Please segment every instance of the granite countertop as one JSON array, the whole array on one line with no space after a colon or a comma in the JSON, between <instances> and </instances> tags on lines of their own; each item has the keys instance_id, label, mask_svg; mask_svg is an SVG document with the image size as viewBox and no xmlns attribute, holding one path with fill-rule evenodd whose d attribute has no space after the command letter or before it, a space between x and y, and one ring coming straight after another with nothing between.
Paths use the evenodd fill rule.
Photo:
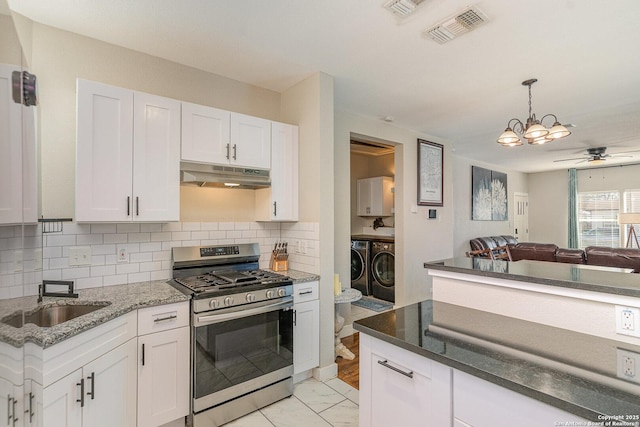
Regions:
<instances>
[{"instance_id":1,"label":"granite countertop","mask_svg":"<svg viewBox=\"0 0 640 427\"><path fill-rule=\"evenodd\" d=\"M188 296L174 288L165 281L153 281L149 282L76 290L80 297L73 298L43 297L42 307L58 305L105 305L97 310L52 327L39 327L31 323L26 323L21 329L10 326L0 321L0 340L19 347L23 341L33 342L42 348L46 348L94 327L139 308L174 303L189 300ZM38 309L37 296L29 296L20 298L0 301L2 305L1 313L11 313L22 308L26 315Z\"/></svg>"},{"instance_id":2,"label":"granite countertop","mask_svg":"<svg viewBox=\"0 0 640 427\"><path fill-rule=\"evenodd\" d=\"M640 415L640 384L617 376L618 356L620 349L640 354L640 346L620 342L440 302L428 300L423 302L383 313L353 322L356 330L425 357L595 422L602 422L602 416Z\"/></svg>"},{"instance_id":3,"label":"granite countertop","mask_svg":"<svg viewBox=\"0 0 640 427\"><path fill-rule=\"evenodd\" d=\"M461 257L423 263L426 269L469 274L484 277L489 277L577 289L634 297L640 297L640 274L626 272L622 269L597 266L528 260L508 261Z\"/></svg>"},{"instance_id":4,"label":"granite countertop","mask_svg":"<svg viewBox=\"0 0 640 427\"><path fill-rule=\"evenodd\" d=\"M304 272L296 270L290 270L292 269L284 271L280 271L274 272L291 278L294 284L315 281L320 281L320 276L316 274Z\"/></svg>"}]
</instances>

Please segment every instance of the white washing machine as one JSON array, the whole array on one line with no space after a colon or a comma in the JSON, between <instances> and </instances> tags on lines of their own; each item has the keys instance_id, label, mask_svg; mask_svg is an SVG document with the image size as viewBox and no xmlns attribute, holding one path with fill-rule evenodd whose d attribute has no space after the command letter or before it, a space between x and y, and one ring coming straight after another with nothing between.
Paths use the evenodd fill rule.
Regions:
<instances>
[{"instance_id":1,"label":"white washing machine","mask_svg":"<svg viewBox=\"0 0 640 427\"><path fill-rule=\"evenodd\" d=\"M370 242L365 240L352 240L351 245L351 287L359 290L364 295L371 295L371 287L369 270L370 252Z\"/></svg>"},{"instance_id":2,"label":"white washing machine","mask_svg":"<svg viewBox=\"0 0 640 427\"><path fill-rule=\"evenodd\" d=\"M371 273L371 288L373 296L391 302L395 302L395 250L394 243L375 241L372 242L370 271Z\"/></svg>"}]
</instances>

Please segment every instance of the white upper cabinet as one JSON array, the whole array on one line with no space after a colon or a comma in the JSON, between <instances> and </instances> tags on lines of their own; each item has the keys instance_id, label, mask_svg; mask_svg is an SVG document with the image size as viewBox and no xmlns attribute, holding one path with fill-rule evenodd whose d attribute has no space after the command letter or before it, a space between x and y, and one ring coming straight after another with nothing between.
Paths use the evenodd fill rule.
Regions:
<instances>
[{"instance_id":1,"label":"white upper cabinet","mask_svg":"<svg viewBox=\"0 0 640 427\"><path fill-rule=\"evenodd\" d=\"M256 190L257 221L297 221L299 212L298 193L299 189L298 180L299 161L298 156L298 126L281 123L272 122L271 127L271 187L263 189Z\"/></svg>"},{"instance_id":2,"label":"white upper cabinet","mask_svg":"<svg viewBox=\"0 0 640 427\"><path fill-rule=\"evenodd\" d=\"M264 119L231 112L210 107L182 102L182 145L181 160L200 163L218 164L252 168L267 169L271 168L271 121Z\"/></svg>"},{"instance_id":3,"label":"white upper cabinet","mask_svg":"<svg viewBox=\"0 0 640 427\"><path fill-rule=\"evenodd\" d=\"M236 165L267 169L271 168L271 121L264 119L236 113L231 113L231 136L230 163Z\"/></svg>"},{"instance_id":4,"label":"white upper cabinet","mask_svg":"<svg viewBox=\"0 0 640 427\"><path fill-rule=\"evenodd\" d=\"M76 222L179 221L180 105L178 101L79 79L77 83L77 135L76 158Z\"/></svg>"},{"instance_id":5,"label":"white upper cabinet","mask_svg":"<svg viewBox=\"0 0 640 427\"><path fill-rule=\"evenodd\" d=\"M214 108L183 102L182 107L182 129L181 160L194 162L222 164L229 163L230 145L229 146L231 112Z\"/></svg>"},{"instance_id":6,"label":"white upper cabinet","mask_svg":"<svg viewBox=\"0 0 640 427\"><path fill-rule=\"evenodd\" d=\"M19 66L0 64L0 183L0 224L37 223L37 176L35 128L35 107L27 107L13 101L12 93L12 73L22 71Z\"/></svg>"},{"instance_id":7,"label":"white upper cabinet","mask_svg":"<svg viewBox=\"0 0 640 427\"><path fill-rule=\"evenodd\" d=\"M393 216L394 199L393 195L394 181L392 177L381 176L372 178L360 179L357 182L357 216L374 216L378 217Z\"/></svg>"}]
</instances>

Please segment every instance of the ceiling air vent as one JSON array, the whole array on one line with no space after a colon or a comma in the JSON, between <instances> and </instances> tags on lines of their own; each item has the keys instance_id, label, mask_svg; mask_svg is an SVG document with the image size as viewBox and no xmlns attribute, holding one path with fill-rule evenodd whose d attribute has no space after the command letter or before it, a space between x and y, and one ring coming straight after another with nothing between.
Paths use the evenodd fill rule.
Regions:
<instances>
[{"instance_id":1,"label":"ceiling air vent","mask_svg":"<svg viewBox=\"0 0 640 427\"><path fill-rule=\"evenodd\" d=\"M384 7L392 12L396 15L400 17L405 17L413 13L415 9L423 0L391 0L384 5Z\"/></svg>"},{"instance_id":2,"label":"ceiling air vent","mask_svg":"<svg viewBox=\"0 0 640 427\"><path fill-rule=\"evenodd\" d=\"M453 39L474 29L488 21L487 17L477 6L471 6L444 20L432 27L426 30L427 35L438 43L443 44Z\"/></svg>"}]
</instances>

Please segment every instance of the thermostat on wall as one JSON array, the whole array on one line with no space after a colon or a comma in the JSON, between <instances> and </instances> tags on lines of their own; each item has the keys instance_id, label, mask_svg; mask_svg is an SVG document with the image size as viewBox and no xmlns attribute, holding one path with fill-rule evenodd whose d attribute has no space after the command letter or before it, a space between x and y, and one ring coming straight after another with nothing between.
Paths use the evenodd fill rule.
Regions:
<instances>
[{"instance_id":1,"label":"thermostat on wall","mask_svg":"<svg viewBox=\"0 0 640 427\"><path fill-rule=\"evenodd\" d=\"M429 209L428 212L428 219L436 219L437 217L437 213L436 215L437 210L435 209Z\"/></svg>"}]
</instances>

